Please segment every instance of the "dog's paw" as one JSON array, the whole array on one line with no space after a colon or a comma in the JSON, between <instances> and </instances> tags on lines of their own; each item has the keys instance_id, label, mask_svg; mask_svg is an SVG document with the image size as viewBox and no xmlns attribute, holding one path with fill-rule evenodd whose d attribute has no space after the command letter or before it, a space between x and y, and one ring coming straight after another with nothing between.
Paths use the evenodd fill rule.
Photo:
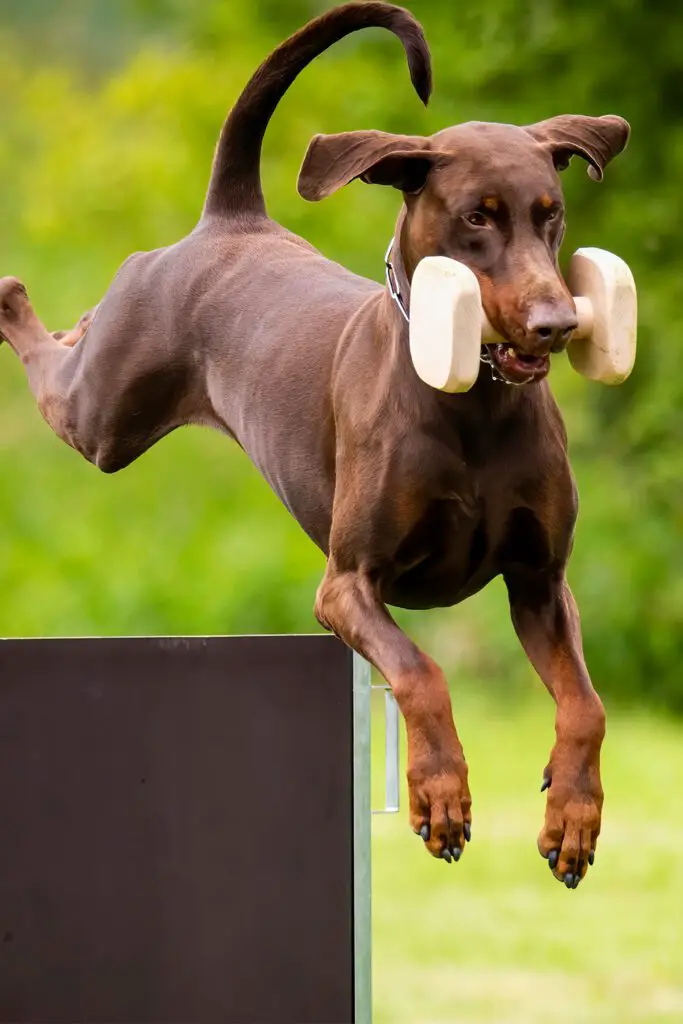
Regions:
<instances>
[{"instance_id":1,"label":"dog's paw","mask_svg":"<svg viewBox=\"0 0 683 1024\"><path fill-rule=\"evenodd\" d=\"M411 764L407 772L409 789L411 826L414 832L422 838L427 849L434 857L445 860L449 864L460 859L466 843L471 839L471 797L468 782L467 764L463 758L455 758L440 768L432 763L427 766L416 763Z\"/></svg>"},{"instance_id":2,"label":"dog's paw","mask_svg":"<svg viewBox=\"0 0 683 1024\"><path fill-rule=\"evenodd\" d=\"M7 341L7 331L20 320L21 316L30 306L25 286L15 277L0 278L0 336Z\"/></svg>"},{"instance_id":3,"label":"dog's paw","mask_svg":"<svg viewBox=\"0 0 683 1024\"><path fill-rule=\"evenodd\" d=\"M543 789L548 792L544 826L538 837L538 849L542 856L547 859L554 877L571 889L576 888L594 862L597 841L600 831L603 794L597 767L574 773L554 770L549 766L544 775Z\"/></svg>"}]
</instances>

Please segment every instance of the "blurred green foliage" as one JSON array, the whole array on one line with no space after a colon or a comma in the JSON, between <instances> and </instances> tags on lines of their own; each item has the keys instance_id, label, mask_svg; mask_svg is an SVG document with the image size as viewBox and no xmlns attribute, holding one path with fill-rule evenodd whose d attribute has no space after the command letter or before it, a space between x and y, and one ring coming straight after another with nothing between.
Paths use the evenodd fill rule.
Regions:
<instances>
[{"instance_id":1,"label":"blurred green foliage","mask_svg":"<svg viewBox=\"0 0 683 1024\"><path fill-rule=\"evenodd\" d=\"M311 135L367 127L424 134L469 118L527 123L563 112L622 113L634 126L631 146L596 186L578 159L564 175L570 223L565 252L586 244L613 249L631 263L640 289L640 357L633 377L618 390L588 384L557 359L552 379L568 423L582 508L570 576L582 610L588 660L599 691L616 698L640 698L683 710L679 665L683 655L682 439L681 308L680 182L683 177L683 79L680 61L683 8L671 2L645 6L634 0L535 2L414 0L410 6L423 23L435 57L435 95L427 112L411 92L401 46L385 32L358 33L327 53L303 74L279 108L266 139L263 173L270 214L352 269L378 279L401 198L395 191L356 183L318 207L305 204L295 193L296 174ZM189 230L198 218L217 134L226 112L255 67L279 40L329 5L308 0L185 3L180 0L65 0L57 6L43 0L1 1L2 95L0 114L0 271L23 278L40 314L53 329L68 326L95 303L128 253L171 243ZM2 500L0 633L6 634L282 631L316 629L310 609L324 560L290 519L236 447L208 431L178 431L118 477L105 478L55 438L39 417L14 354L6 346L1 355L0 484ZM531 674L509 626L503 587L496 584L458 610L399 617L453 673L475 674L510 689Z\"/></svg>"}]
</instances>

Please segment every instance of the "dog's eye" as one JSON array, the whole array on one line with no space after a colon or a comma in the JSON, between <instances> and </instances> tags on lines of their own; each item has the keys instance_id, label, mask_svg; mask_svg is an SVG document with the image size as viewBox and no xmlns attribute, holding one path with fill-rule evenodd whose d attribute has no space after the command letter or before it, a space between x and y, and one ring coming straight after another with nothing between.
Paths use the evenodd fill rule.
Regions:
<instances>
[{"instance_id":1,"label":"dog's eye","mask_svg":"<svg viewBox=\"0 0 683 1024\"><path fill-rule=\"evenodd\" d=\"M488 220L486 216L483 212L477 210L469 213L464 216L465 221L472 226L477 227L486 227L488 224Z\"/></svg>"},{"instance_id":2,"label":"dog's eye","mask_svg":"<svg viewBox=\"0 0 683 1024\"><path fill-rule=\"evenodd\" d=\"M546 221L550 223L557 221L560 217L561 211L560 207L556 207L549 209L546 215Z\"/></svg>"}]
</instances>

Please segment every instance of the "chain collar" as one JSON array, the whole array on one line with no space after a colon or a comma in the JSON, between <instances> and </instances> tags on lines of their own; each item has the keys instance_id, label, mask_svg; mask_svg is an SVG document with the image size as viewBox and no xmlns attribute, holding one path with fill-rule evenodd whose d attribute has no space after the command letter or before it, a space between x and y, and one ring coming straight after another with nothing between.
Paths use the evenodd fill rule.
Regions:
<instances>
[{"instance_id":1,"label":"chain collar","mask_svg":"<svg viewBox=\"0 0 683 1024\"><path fill-rule=\"evenodd\" d=\"M480 361L490 367L492 378L494 381L506 384L513 387L525 387L530 381L524 381L518 382L509 380L500 373L487 346L482 346Z\"/></svg>"},{"instance_id":2,"label":"chain collar","mask_svg":"<svg viewBox=\"0 0 683 1024\"><path fill-rule=\"evenodd\" d=\"M390 294L406 323L410 324L410 317L400 290L396 273L391 258L394 242L393 236L385 253L385 275ZM487 346L482 346L480 357L480 362L489 366L493 380L514 387L524 387L528 382L516 382L508 380L499 372Z\"/></svg>"},{"instance_id":3,"label":"chain collar","mask_svg":"<svg viewBox=\"0 0 683 1024\"><path fill-rule=\"evenodd\" d=\"M390 258L392 252L394 241L393 236L385 253L385 272L387 285L392 298L396 303L406 323L410 323L410 317L399 288L398 282L394 268Z\"/></svg>"}]
</instances>

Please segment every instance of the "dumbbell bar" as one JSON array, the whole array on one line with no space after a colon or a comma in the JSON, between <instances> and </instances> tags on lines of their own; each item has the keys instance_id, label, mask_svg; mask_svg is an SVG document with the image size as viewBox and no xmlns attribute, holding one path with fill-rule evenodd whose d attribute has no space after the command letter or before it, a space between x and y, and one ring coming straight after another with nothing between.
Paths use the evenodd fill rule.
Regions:
<instances>
[{"instance_id":1,"label":"dumbbell bar","mask_svg":"<svg viewBox=\"0 0 683 1024\"><path fill-rule=\"evenodd\" d=\"M479 285L473 272L463 264L446 257L437 256L424 258L416 267L411 286L410 315L410 351L415 370L424 382L442 391L453 393L470 390L478 377L482 345L504 341L493 329L483 310ZM613 254L597 248L581 248L572 256L567 282L575 302L578 324L568 347L569 359L576 370L589 379L612 385L622 383L630 374L635 361L637 325L637 298L633 275L625 262Z\"/></svg>"}]
</instances>

